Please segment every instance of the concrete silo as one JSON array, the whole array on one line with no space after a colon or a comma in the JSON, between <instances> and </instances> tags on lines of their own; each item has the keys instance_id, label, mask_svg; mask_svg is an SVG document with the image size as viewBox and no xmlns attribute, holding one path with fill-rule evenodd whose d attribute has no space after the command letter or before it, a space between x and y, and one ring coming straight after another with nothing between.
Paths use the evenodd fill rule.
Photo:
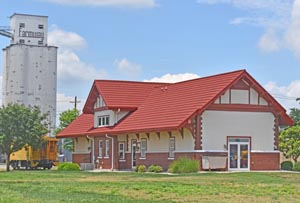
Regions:
<instances>
[{"instance_id":1,"label":"concrete silo","mask_svg":"<svg viewBox=\"0 0 300 203\"><path fill-rule=\"evenodd\" d=\"M10 45L3 49L3 84L2 97L3 105L6 105L10 103L16 103L23 104L27 106L39 106L42 112L48 114L47 119L49 126L50 135L53 135L56 121L56 97L57 65L57 47L47 45L48 17L46 16L42 16L22 14L13 14L10 18L10 27L0 29L0 34L10 38Z\"/></svg>"}]
</instances>

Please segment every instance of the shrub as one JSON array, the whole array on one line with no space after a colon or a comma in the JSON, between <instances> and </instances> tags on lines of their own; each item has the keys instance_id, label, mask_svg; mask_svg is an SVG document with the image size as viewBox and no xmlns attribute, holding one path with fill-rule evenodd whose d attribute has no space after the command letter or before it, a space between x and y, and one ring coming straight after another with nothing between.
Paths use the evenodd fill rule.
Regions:
<instances>
[{"instance_id":1,"label":"shrub","mask_svg":"<svg viewBox=\"0 0 300 203\"><path fill-rule=\"evenodd\" d=\"M78 164L69 162L62 162L64 163L59 163L58 168L59 171L80 171L80 166Z\"/></svg>"},{"instance_id":2,"label":"shrub","mask_svg":"<svg viewBox=\"0 0 300 203\"><path fill-rule=\"evenodd\" d=\"M189 173L198 172L199 170L199 162L198 160L190 159L186 157L180 157L179 159L172 162L169 167L168 171L171 173Z\"/></svg>"},{"instance_id":3,"label":"shrub","mask_svg":"<svg viewBox=\"0 0 300 203\"><path fill-rule=\"evenodd\" d=\"M146 166L144 165L140 165L136 167L135 171L141 173L146 172Z\"/></svg>"},{"instance_id":4,"label":"shrub","mask_svg":"<svg viewBox=\"0 0 300 203\"><path fill-rule=\"evenodd\" d=\"M152 165L148 167L148 171L151 172L159 173L163 171L163 168L162 167L158 165L152 164Z\"/></svg>"},{"instance_id":5,"label":"shrub","mask_svg":"<svg viewBox=\"0 0 300 203\"><path fill-rule=\"evenodd\" d=\"M300 162L296 162L295 164L294 162L293 170L296 171L300 171Z\"/></svg>"},{"instance_id":6,"label":"shrub","mask_svg":"<svg viewBox=\"0 0 300 203\"><path fill-rule=\"evenodd\" d=\"M281 163L281 169L284 170L292 170L293 168L293 163L290 161L285 161Z\"/></svg>"}]
</instances>

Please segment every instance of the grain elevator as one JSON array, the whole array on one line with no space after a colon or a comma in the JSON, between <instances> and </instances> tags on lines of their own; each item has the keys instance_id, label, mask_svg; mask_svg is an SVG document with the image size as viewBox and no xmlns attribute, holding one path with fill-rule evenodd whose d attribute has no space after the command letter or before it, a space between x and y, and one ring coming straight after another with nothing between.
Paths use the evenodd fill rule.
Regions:
<instances>
[{"instance_id":1,"label":"grain elevator","mask_svg":"<svg viewBox=\"0 0 300 203\"><path fill-rule=\"evenodd\" d=\"M23 104L27 106L36 106L40 107L42 113L46 113L49 126L50 135L53 135L56 121L56 97L57 65L57 47L47 45L48 17L44 16L23 14L15 14L10 17L10 27L4 27L0 28L0 34L10 38L10 45L3 49L3 79L2 102L4 106L10 103L16 103Z\"/></svg>"}]
</instances>

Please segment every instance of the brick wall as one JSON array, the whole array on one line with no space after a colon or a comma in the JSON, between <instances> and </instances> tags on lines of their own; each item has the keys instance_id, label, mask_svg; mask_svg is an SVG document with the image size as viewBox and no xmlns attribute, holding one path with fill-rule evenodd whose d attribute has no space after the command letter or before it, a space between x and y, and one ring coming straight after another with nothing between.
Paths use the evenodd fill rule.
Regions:
<instances>
[{"instance_id":1,"label":"brick wall","mask_svg":"<svg viewBox=\"0 0 300 203\"><path fill-rule=\"evenodd\" d=\"M90 153L88 154L72 154L72 162L75 163L79 164L80 166L80 163L91 163L91 155Z\"/></svg>"},{"instance_id":2,"label":"brick wall","mask_svg":"<svg viewBox=\"0 0 300 203\"><path fill-rule=\"evenodd\" d=\"M251 153L250 156L250 170L280 170L280 154L278 153Z\"/></svg>"}]
</instances>

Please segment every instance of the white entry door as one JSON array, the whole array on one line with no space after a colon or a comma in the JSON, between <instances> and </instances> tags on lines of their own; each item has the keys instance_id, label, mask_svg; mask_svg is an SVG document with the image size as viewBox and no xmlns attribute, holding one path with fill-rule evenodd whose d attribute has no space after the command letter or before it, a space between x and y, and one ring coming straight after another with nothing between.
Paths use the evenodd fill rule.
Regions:
<instances>
[{"instance_id":1,"label":"white entry door","mask_svg":"<svg viewBox=\"0 0 300 203\"><path fill-rule=\"evenodd\" d=\"M228 144L228 159L229 161L228 170L248 170L250 169L249 165L250 161L249 144L249 139L247 138L241 138L243 139L235 138L230 138Z\"/></svg>"}]
</instances>

